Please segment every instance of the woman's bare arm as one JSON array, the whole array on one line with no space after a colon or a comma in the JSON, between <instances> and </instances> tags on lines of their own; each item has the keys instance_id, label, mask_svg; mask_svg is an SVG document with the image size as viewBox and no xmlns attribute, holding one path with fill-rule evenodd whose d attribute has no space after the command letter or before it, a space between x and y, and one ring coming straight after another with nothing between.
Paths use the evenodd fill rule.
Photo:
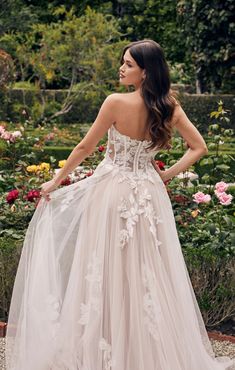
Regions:
<instances>
[{"instance_id":1,"label":"woman's bare arm","mask_svg":"<svg viewBox=\"0 0 235 370\"><path fill-rule=\"evenodd\" d=\"M112 94L107 97L103 103L97 116L93 124L85 136L77 146L73 150L67 159L65 164L63 168L58 172L54 178L56 182L60 182L80 164L85 158L93 153L98 143L103 137L110 127L115 120L116 104L116 94Z\"/></svg>"},{"instance_id":2,"label":"woman's bare arm","mask_svg":"<svg viewBox=\"0 0 235 370\"><path fill-rule=\"evenodd\" d=\"M163 181L167 181L180 173L186 170L197 161L204 155L208 153L208 150L205 142L203 138L197 129L189 119L180 105L177 105L173 116L172 122L173 126L180 134L184 139L187 144L188 144L189 148L185 153L180 159L180 160L168 169L164 171L160 171L161 176Z\"/></svg>"},{"instance_id":3,"label":"woman's bare arm","mask_svg":"<svg viewBox=\"0 0 235 370\"><path fill-rule=\"evenodd\" d=\"M87 157L92 154L96 147L96 146L111 126L115 120L117 108L117 98L118 94L111 94L105 99L93 124L85 136L73 150L68 157L64 166L54 177L53 179L41 185L42 193L46 194L55 189L61 182L70 173Z\"/></svg>"}]
</instances>

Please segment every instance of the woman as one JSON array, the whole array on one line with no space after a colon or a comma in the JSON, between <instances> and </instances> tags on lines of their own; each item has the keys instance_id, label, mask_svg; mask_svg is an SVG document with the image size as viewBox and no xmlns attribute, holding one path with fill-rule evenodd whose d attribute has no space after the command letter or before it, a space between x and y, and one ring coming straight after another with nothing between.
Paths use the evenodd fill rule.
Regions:
<instances>
[{"instance_id":1,"label":"woman","mask_svg":"<svg viewBox=\"0 0 235 370\"><path fill-rule=\"evenodd\" d=\"M135 92L109 95L105 100L94 123L84 138L74 149L68 158L64 167L49 181L43 184L41 199L28 228L14 286L7 332L7 369L16 370L114 370L225 370L233 362L227 358L215 359L195 297L180 247L171 205L164 183L186 169L208 151L203 138L171 94L168 68L161 46L152 40L143 40L127 45L123 52L120 70L120 83L126 86L135 86ZM108 131L108 144L104 160L100 163L91 177L66 187L55 190L64 178L89 155ZM157 151L168 146L173 128L177 129L190 148L177 163L165 171L153 166L153 158Z\"/></svg>"}]
</instances>

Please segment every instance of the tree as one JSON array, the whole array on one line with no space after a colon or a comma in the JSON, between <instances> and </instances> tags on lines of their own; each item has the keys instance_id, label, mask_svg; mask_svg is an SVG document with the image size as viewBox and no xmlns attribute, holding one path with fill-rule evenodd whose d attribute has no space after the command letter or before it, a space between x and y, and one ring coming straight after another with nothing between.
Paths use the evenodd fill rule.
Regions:
<instances>
[{"instance_id":1,"label":"tree","mask_svg":"<svg viewBox=\"0 0 235 370\"><path fill-rule=\"evenodd\" d=\"M27 72L27 80L32 81L36 84L41 99L39 121L48 120L66 113L72 108L74 101L77 96L91 87L103 91L104 97L107 90L117 82L118 64L123 44L120 40L120 35L117 22L112 15L104 15L95 11L88 7L84 15L77 18L72 7L68 12L64 7L60 7L55 10L55 15L63 16L64 20L48 24L36 24L31 27L31 31L25 34L18 33L5 35L0 39L0 43L5 45L6 50L11 50L12 55L14 55L17 65L21 67L21 77L24 78ZM67 94L59 110L55 111L51 114L46 116L46 109L47 103L45 89L52 86L55 81L66 88Z\"/></svg>"},{"instance_id":2,"label":"tree","mask_svg":"<svg viewBox=\"0 0 235 370\"><path fill-rule=\"evenodd\" d=\"M192 59L195 67L196 87L198 93L209 92L214 92L219 89L227 91L226 86L227 80L231 80L232 68L234 33L234 23L232 23L232 18L235 8L233 0L229 0L222 2L219 0L213 0L209 2L205 0L180 0L178 3L178 13L182 22L182 27L185 36L187 49L187 57ZM234 89L234 84L230 89Z\"/></svg>"},{"instance_id":3,"label":"tree","mask_svg":"<svg viewBox=\"0 0 235 370\"><path fill-rule=\"evenodd\" d=\"M31 25L38 21L37 15L32 11L32 7L24 4L24 0L1 0L0 15L0 36L8 32L18 32L16 31L26 32L30 29Z\"/></svg>"}]
</instances>

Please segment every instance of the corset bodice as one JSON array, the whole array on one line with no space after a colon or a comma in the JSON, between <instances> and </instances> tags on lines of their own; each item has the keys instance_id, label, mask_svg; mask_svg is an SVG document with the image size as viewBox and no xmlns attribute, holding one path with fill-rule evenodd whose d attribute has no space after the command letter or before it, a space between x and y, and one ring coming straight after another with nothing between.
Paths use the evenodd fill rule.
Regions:
<instances>
[{"instance_id":1,"label":"corset bodice","mask_svg":"<svg viewBox=\"0 0 235 370\"><path fill-rule=\"evenodd\" d=\"M149 168L153 169L152 168L151 160L156 152L156 149L147 149L152 142L148 140L141 140L133 139L126 135L122 134L112 125L108 131L108 142L106 151L105 156L105 160L114 165L121 167L122 170L127 171L136 172L146 170Z\"/></svg>"}]
</instances>

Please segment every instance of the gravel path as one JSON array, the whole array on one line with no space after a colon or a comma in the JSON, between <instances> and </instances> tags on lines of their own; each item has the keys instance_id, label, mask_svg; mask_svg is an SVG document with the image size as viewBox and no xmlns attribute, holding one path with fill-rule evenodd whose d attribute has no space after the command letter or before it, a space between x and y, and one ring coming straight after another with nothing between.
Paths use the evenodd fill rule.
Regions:
<instances>
[{"instance_id":1,"label":"gravel path","mask_svg":"<svg viewBox=\"0 0 235 370\"><path fill-rule=\"evenodd\" d=\"M225 355L223 356L228 356L231 358L235 358L235 343L233 343L226 341L221 341L211 340L212 345L213 349L215 352L216 356L220 356ZM4 350L5 340L4 338L0 338L0 370L5 370L4 361ZM235 366L234 369L235 370Z\"/></svg>"}]
</instances>

